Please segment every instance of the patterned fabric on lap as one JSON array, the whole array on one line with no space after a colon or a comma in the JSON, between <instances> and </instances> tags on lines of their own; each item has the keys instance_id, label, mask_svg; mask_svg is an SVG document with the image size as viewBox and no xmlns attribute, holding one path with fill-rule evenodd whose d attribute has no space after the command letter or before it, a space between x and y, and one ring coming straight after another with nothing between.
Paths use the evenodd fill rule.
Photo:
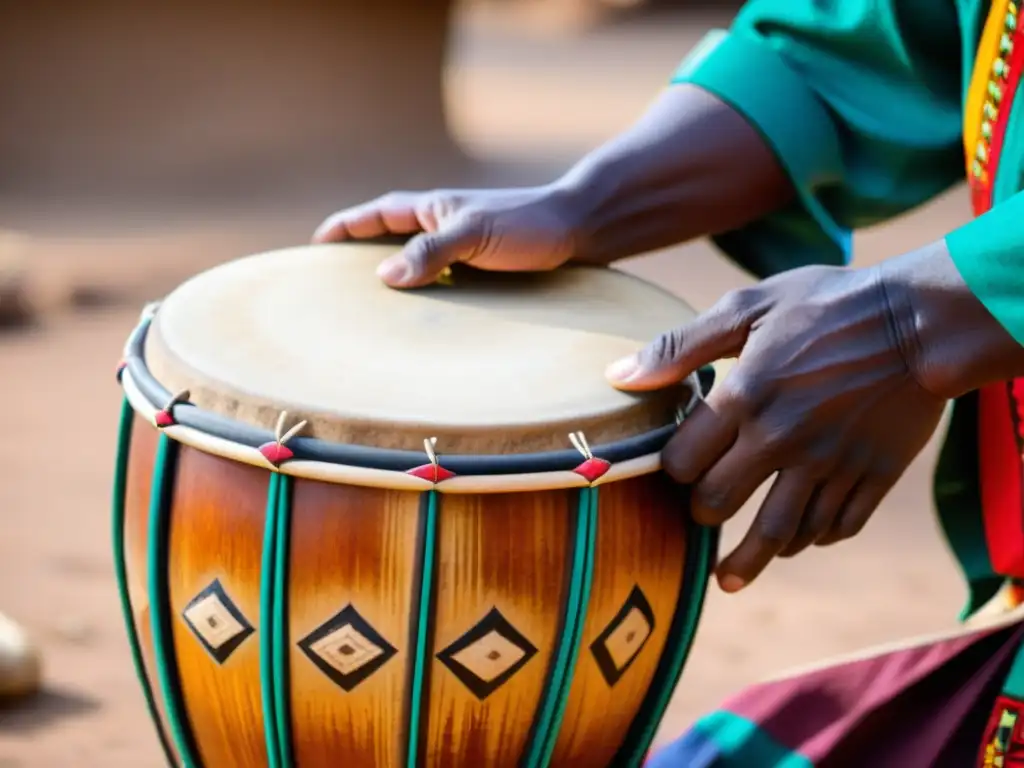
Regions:
<instances>
[{"instance_id":1,"label":"patterned fabric on lap","mask_svg":"<svg viewBox=\"0 0 1024 768\"><path fill-rule=\"evenodd\" d=\"M933 768L962 768L976 764L979 743L1005 676L1024 635L1024 623L999 628L978 630L931 642L879 653L751 687L714 713L697 722L689 732L649 758L646 768L836 768L853 765L929 766Z\"/></svg>"}]
</instances>

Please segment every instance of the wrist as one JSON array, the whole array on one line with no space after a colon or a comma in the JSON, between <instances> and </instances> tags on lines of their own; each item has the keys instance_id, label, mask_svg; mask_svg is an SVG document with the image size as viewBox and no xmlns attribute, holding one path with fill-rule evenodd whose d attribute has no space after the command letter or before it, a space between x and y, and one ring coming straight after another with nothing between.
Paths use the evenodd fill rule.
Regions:
<instances>
[{"instance_id":1,"label":"wrist","mask_svg":"<svg viewBox=\"0 0 1024 768\"><path fill-rule=\"evenodd\" d=\"M972 292L960 274L943 240L926 247L883 262L876 267L888 303L894 335L910 372L925 389L940 397L954 398L991 383L1024 376L1024 349L1006 330Z\"/></svg>"},{"instance_id":2,"label":"wrist","mask_svg":"<svg viewBox=\"0 0 1024 768\"><path fill-rule=\"evenodd\" d=\"M604 249L600 244L600 233L607 227L608 209L615 197L613 186L609 181L610 174L593 167L586 159L546 187L546 193L550 208L556 212L565 229L572 246L572 261L588 263L609 263L622 256L609 252L606 242Z\"/></svg>"},{"instance_id":3,"label":"wrist","mask_svg":"<svg viewBox=\"0 0 1024 768\"><path fill-rule=\"evenodd\" d=\"M577 245L575 260L604 263L686 242L694 238L731 230L784 206L793 198L794 188L767 144L743 116L712 95L694 86L681 85L666 89L633 128L589 154L549 187L570 222Z\"/></svg>"}]
</instances>

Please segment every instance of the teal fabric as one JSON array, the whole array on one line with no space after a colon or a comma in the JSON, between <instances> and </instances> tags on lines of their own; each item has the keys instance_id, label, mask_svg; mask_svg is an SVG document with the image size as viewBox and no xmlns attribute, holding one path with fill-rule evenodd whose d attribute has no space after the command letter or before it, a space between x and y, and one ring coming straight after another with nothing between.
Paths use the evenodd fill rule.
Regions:
<instances>
[{"instance_id":1,"label":"teal fabric","mask_svg":"<svg viewBox=\"0 0 1024 768\"><path fill-rule=\"evenodd\" d=\"M717 236L720 244L733 260L760 277L801 264L817 262L845 264L851 250L851 232L837 222L819 199L818 191L840 183L842 176L841 149L837 132L825 107L805 83L765 42L715 31L679 66L672 83L692 82L717 95L747 117L779 157L796 184L800 203L738 231ZM793 130L794 119L803 126L803 130ZM786 109L779 109L784 98Z\"/></svg>"},{"instance_id":2,"label":"teal fabric","mask_svg":"<svg viewBox=\"0 0 1024 768\"><path fill-rule=\"evenodd\" d=\"M795 768L813 768L811 760L786 748L752 722L742 717L723 711L717 711L696 722L693 730L707 738L715 747L714 766L722 768Z\"/></svg>"},{"instance_id":3,"label":"teal fabric","mask_svg":"<svg viewBox=\"0 0 1024 768\"><path fill-rule=\"evenodd\" d=\"M1019 192L986 213L946 236L949 251L962 276L974 294L980 298L991 313L1019 343L1024 344L1024 194Z\"/></svg>"},{"instance_id":4,"label":"teal fabric","mask_svg":"<svg viewBox=\"0 0 1024 768\"><path fill-rule=\"evenodd\" d=\"M718 245L738 263L760 276L811 263L842 264L849 260L852 230L886 221L929 200L963 179L962 105L966 66L961 52L972 51L982 3L923 0L849 0L826 2L807 0L749 0L727 33L712 32L681 65L671 81L691 83L710 91L745 115L764 135L795 184L800 199L792 207L715 238Z\"/></svg>"},{"instance_id":5,"label":"teal fabric","mask_svg":"<svg viewBox=\"0 0 1024 768\"><path fill-rule=\"evenodd\" d=\"M852 231L894 218L931 199L965 178L962 139L963 105L989 3L982 0L749 0L727 32L713 32L682 62L671 82L692 83L713 93L742 113L765 138L798 190L798 200L788 208L713 239L732 260L761 277L808 264L841 264L849 261ZM969 287L1017 340L1024 342L1024 196L1018 193L1024 173L1024 135L1008 133L996 179L996 205L992 211L946 236L949 248ZM1004 580L993 572L982 529L978 481L976 399L972 395L955 403L946 443L936 471L934 491L941 524L970 587L964 618L997 593ZM1018 103L1012 125L1022 120Z\"/></svg>"}]
</instances>

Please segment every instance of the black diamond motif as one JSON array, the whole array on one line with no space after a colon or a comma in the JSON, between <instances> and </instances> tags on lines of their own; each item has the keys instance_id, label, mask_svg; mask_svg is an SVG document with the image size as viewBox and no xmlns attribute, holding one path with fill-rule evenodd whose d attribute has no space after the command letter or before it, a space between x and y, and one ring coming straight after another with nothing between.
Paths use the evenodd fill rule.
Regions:
<instances>
[{"instance_id":1,"label":"black diamond motif","mask_svg":"<svg viewBox=\"0 0 1024 768\"><path fill-rule=\"evenodd\" d=\"M495 607L482 620L436 656L479 700L484 700L523 668L537 652L537 648L511 624Z\"/></svg>"},{"instance_id":2,"label":"black diamond motif","mask_svg":"<svg viewBox=\"0 0 1024 768\"><path fill-rule=\"evenodd\" d=\"M229 597L218 579L214 581L192 599L182 612L183 620L203 646L218 663L223 664L232 654L255 630Z\"/></svg>"},{"instance_id":3,"label":"black diamond motif","mask_svg":"<svg viewBox=\"0 0 1024 768\"><path fill-rule=\"evenodd\" d=\"M655 628L655 618L652 608L639 586L634 586L622 607L606 628L591 645L590 649L599 668L608 685L612 687L620 680L639 655Z\"/></svg>"},{"instance_id":4,"label":"black diamond motif","mask_svg":"<svg viewBox=\"0 0 1024 768\"><path fill-rule=\"evenodd\" d=\"M397 653L397 649L389 643L350 604L299 642L298 646L316 667L346 692L351 691L383 666Z\"/></svg>"}]
</instances>

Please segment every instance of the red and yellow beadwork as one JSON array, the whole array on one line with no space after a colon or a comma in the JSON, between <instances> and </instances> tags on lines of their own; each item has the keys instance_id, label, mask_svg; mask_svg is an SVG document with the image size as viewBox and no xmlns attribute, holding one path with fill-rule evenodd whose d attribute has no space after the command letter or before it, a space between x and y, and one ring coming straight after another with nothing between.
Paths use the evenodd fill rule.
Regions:
<instances>
[{"instance_id":1,"label":"red and yellow beadwork","mask_svg":"<svg viewBox=\"0 0 1024 768\"><path fill-rule=\"evenodd\" d=\"M1019 2L1015 0L995 0L984 29L966 102L964 130L965 156L975 215L980 215L991 207L993 185L1011 105L1024 67L1024 41L1020 40Z\"/></svg>"},{"instance_id":2,"label":"red and yellow beadwork","mask_svg":"<svg viewBox=\"0 0 1024 768\"><path fill-rule=\"evenodd\" d=\"M1016 768L1021 765L1021 745L1017 725L1020 714L1020 703L1006 698L1000 698L986 733L985 747L979 768Z\"/></svg>"},{"instance_id":3,"label":"red and yellow beadwork","mask_svg":"<svg viewBox=\"0 0 1024 768\"><path fill-rule=\"evenodd\" d=\"M980 216L992 207L1004 138L1024 65L1024 40L1022 36L1019 0L994 0L983 33L965 106L964 133L965 157L974 213ZM985 518L985 531L992 565L996 573L1024 579L1024 468L1022 464L1024 400L1024 380L989 385L981 391L979 401L981 495Z\"/></svg>"},{"instance_id":4,"label":"red and yellow beadwork","mask_svg":"<svg viewBox=\"0 0 1024 768\"><path fill-rule=\"evenodd\" d=\"M1024 434L1020 434L1024 409L1024 379L983 388L979 402L982 499L985 512L985 526L992 562L998 573L1017 577L1003 594L1010 610L1024 603L1024 544L1021 537L1024 511L1024 470L1021 453ZM982 36L965 105L964 138L965 161L975 215L981 216L992 207L994 187L1007 126L1024 65L1024 40L1021 36L1018 0L994 0ZM1024 705L1019 701L1003 695L997 699L987 726L978 765L982 768L1013 768L1024 765L1024 740L1018 726Z\"/></svg>"}]
</instances>

